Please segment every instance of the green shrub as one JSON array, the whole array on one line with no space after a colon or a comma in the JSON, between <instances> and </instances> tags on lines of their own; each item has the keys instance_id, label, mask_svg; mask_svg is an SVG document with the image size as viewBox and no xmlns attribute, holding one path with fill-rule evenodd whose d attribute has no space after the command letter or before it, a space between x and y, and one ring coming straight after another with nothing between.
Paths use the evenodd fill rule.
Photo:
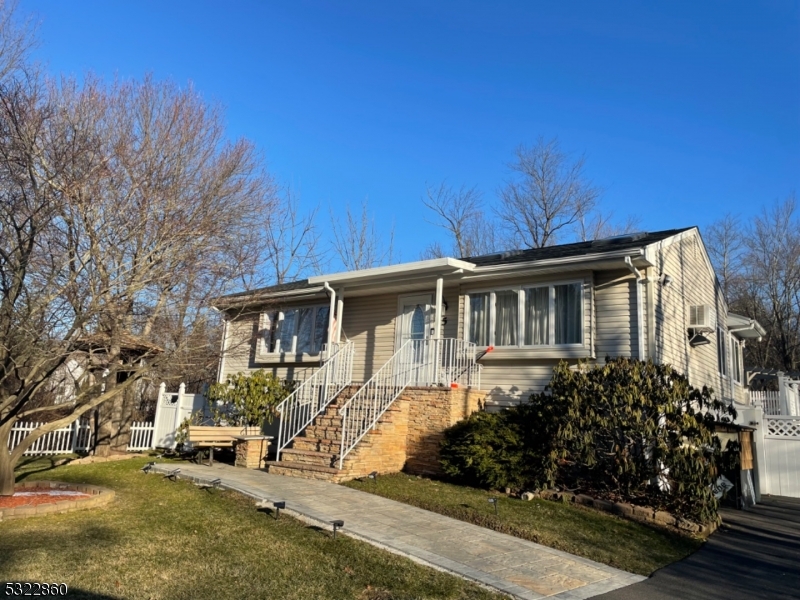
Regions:
<instances>
[{"instance_id":1,"label":"green shrub","mask_svg":"<svg viewBox=\"0 0 800 600\"><path fill-rule=\"evenodd\" d=\"M553 378L544 393L532 395L529 402L489 418L473 417L447 432L442 450L442 464L447 474L468 484L494 487L539 488L557 486L615 499L665 508L678 515L704 522L716 519L717 504L711 488L718 476L721 455L719 439L713 434L715 420L729 421L736 411L714 398L710 388L695 389L672 366L621 358L596 366L582 364L573 369L563 360L554 370Z\"/></svg>"},{"instance_id":2,"label":"green shrub","mask_svg":"<svg viewBox=\"0 0 800 600\"><path fill-rule=\"evenodd\" d=\"M214 421L218 424L222 419L232 425L253 426L262 426L264 422L271 423L276 413L276 407L293 391L293 383L281 380L274 375L263 370L257 370L248 375L241 373L234 375L228 375L226 382L211 385L207 395L210 403Z\"/></svg>"},{"instance_id":3,"label":"green shrub","mask_svg":"<svg viewBox=\"0 0 800 600\"><path fill-rule=\"evenodd\" d=\"M525 454L522 432L511 411L494 413L478 412L446 431L440 453L442 467L446 474L464 483L475 486L502 489L507 487L518 488L527 481Z\"/></svg>"}]
</instances>

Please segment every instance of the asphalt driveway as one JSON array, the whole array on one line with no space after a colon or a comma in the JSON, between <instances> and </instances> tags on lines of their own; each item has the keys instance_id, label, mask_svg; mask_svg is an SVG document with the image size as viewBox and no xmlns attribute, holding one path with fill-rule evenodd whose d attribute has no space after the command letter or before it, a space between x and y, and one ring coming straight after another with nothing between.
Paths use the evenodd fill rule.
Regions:
<instances>
[{"instance_id":1,"label":"asphalt driveway","mask_svg":"<svg viewBox=\"0 0 800 600\"><path fill-rule=\"evenodd\" d=\"M679 598L683 600L711 600L796 599L800 598L800 499L777 497L763 497L760 504L748 511L722 510L723 525L699 551L686 559L663 568L645 581L595 597L598 600L660 600Z\"/></svg>"}]
</instances>

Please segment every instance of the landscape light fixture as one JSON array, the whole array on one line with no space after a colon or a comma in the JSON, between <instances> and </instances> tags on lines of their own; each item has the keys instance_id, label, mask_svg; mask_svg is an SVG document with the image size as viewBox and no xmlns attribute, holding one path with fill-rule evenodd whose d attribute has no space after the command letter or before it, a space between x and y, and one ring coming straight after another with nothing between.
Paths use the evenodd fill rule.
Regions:
<instances>
[{"instance_id":1,"label":"landscape light fixture","mask_svg":"<svg viewBox=\"0 0 800 600\"><path fill-rule=\"evenodd\" d=\"M273 502L273 507L275 508L276 520L279 518L280 511L281 509L285 509L286 505L285 501L279 501L277 502Z\"/></svg>"},{"instance_id":2,"label":"landscape light fixture","mask_svg":"<svg viewBox=\"0 0 800 600\"><path fill-rule=\"evenodd\" d=\"M377 482L378 472L376 471L372 471L374 472L369 473L368 478L376 482Z\"/></svg>"},{"instance_id":3,"label":"landscape light fixture","mask_svg":"<svg viewBox=\"0 0 800 600\"><path fill-rule=\"evenodd\" d=\"M180 468L177 468L167 473L164 477L175 481L177 480L177 476L180 472Z\"/></svg>"},{"instance_id":4,"label":"landscape light fixture","mask_svg":"<svg viewBox=\"0 0 800 600\"><path fill-rule=\"evenodd\" d=\"M222 483L220 478L216 478L216 479L198 482L194 484L201 489L206 489L204 490L215 488Z\"/></svg>"},{"instance_id":5,"label":"landscape light fixture","mask_svg":"<svg viewBox=\"0 0 800 600\"><path fill-rule=\"evenodd\" d=\"M156 463L154 462L149 462L141 469L144 473L149 474L153 467Z\"/></svg>"},{"instance_id":6,"label":"landscape light fixture","mask_svg":"<svg viewBox=\"0 0 800 600\"><path fill-rule=\"evenodd\" d=\"M489 498L488 501L489 503L494 505L495 514L497 515L498 513L497 503L498 499L495 497L491 497L493 498Z\"/></svg>"},{"instance_id":7,"label":"landscape light fixture","mask_svg":"<svg viewBox=\"0 0 800 600\"><path fill-rule=\"evenodd\" d=\"M343 527L344 525L344 521L342 520L335 520L331 522L331 523L333 527L333 539L336 539L336 533L338 529Z\"/></svg>"}]
</instances>

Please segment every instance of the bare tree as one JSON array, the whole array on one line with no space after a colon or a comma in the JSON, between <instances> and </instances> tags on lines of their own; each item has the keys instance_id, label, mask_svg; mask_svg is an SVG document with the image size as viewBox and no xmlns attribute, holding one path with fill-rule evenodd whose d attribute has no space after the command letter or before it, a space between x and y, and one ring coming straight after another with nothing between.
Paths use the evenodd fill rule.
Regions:
<instances>
[{"instance_id":1,"label":"bare tree","mask_svg":"<svg viewBox=\"0 0 800 600\"><path fill-rule=\"evenodd\" d=\"M42 82L32 77L10 77L0 87L0 322L0 496L14 493L13 466L37 439L100 406L108 417L106 402L118 403L124 391L146 375L145 367L122 360L128 339L149 339L140 355L157 366L187 353L192 343L206 344L205 336L192 335L207 322L207 301L255 266L249 262L259 253L240 249L257 238L252 229L270 214L268 181L250 142L226 142L219 109L207 105L192 89L153 81L116 83L108 86L89 76L80 85L74 81ZM45 392L52 376L78 351L87 349L87 339L102 340L89 346L90 354L100 345L107 377L86 377L79 382L65 415L32 431L10 453L7 448L11 429L17 421L54 408Z\"/></svg>"},{"instance_id":2,"label":"bare tree","mask_svg":"<svg viewBox=\"0 0 800 600\"><path fill-rule=\"evenodd\" d=\"M495 250L495 224L487 219L483 206L482 194L475 187L469 188L463 186L457 190L443 182L435 187L428 186L422 201L425 206L434 213L436 220L432 223L448 231L451 238L451 254L459 258L486 254ZM422 255L431 258L445 256L445 250L438 244L429 246Z\"/></svg>"},{"instance_id":3,"label":"bare tree","mask_svg":"<svg viewBox=\"0 0 800 600\"><path fill-rule=\"evenodd\" d=\"M374 218L370 218L366 199L362 204L360 215L354 215L348 204L343 215L337 217L331 209L332 231L333 235L332 244L333 251L347 270L359 270L376 267L391 263L394 258L394 250L393 246L394 234L393 225L390 231L388 241L384 242L376 230Z\"/></svg>"},{"instance_id":4,"label":"bare tree","mask_svg":"<svg viewBox=\"0 0 800 600\"><path fill-rule=\"evenodd\" d=\"M516 243L526 247L539 248L555 244L563 237L572 232L577 224L595 209L600 190L584 175L584 156L574 160L562 150L557 139L547 140L540 137L532 147L519 146L516 151L516 160L509 165L513 176L499 192L500 205L497 211L502 227Z\"/></svg>"},{"instance_id":5,"label":"bare tree","mask_svg":"<svg viewBox=\"0 0 800 600\"><path fill-rule=\"evenodd\" d=\"M745 248L745 233L740 218L728 212L720 219L711 224L706 231L705 235L707 248L716 272L720 280L726 298L730 298L735 284L741 279L743 266L742 261Z\"/></svg>"},{"instance_id":6,"label":"bare tree","mask_svg":"<svg viewBox=\"0 0 800 600\"><path fill-rule=\"evenodd\" d=\"M615 220L613 212L604 213L596 210L581 217L576 225L576 231L580 241L589 241L636 232L640 226L640 219L635 216L629 216L625 219L621 221Z\"/></svg>"},{"instance_id":7,"label":"bare tree","mask_svg":"<svg viewBox=\"0 0 800 600\"><path fill-rule=\"evenodd\" d=\"M319 206L315 207L306 213L302 214L297 196L287 186L282 197L276 199L274 212L270 217L264 232L266 244L265 253L265 261L269 266L268 279L271 283L280 284L302 278L312 272L319 271L324 258L321 250L320 235L316 222Z\"/></svg>"}]
</instances>

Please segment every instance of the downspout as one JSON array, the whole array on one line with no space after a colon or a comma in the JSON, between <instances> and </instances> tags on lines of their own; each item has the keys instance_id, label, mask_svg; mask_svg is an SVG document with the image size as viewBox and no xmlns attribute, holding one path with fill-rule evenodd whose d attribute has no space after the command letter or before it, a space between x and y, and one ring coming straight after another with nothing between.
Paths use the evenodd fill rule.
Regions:
<instances>
[{"instance_id":1,"label":"downspout","mask_svg":"<svg viewBox=\"0 0 800 600\"><path fill-rule=\"evenodd\" d=\"M647 333L647 342L648 358L656 363L655 315L655 283L657 279L654 267L648 267L646 271L647 280L646 301Z\"/></svg>"},{"instance_id":2,"label":"downspout","mask_svg":"<svg viewBox=\"0 0 800 600\"><path fill-rule=\"evenodd\" d=\"M215 308L214 309L221 314L223 321L223 328L221 344L220 360L218 365L217 382L222 384L224 373L224 364L227 351L228 329L229 321L224 313Z\"/></svg>"},{"instance_id":3,"label":"downspout","mask_svg":"<svg viewBox=\"0 0 800 600\"><path fill-rule=\"evenodd\" d=\"M629 256L624 258L625 265L629 268L636 278L636 297L637 331L638 335L637 346L638 358L645 361L644 342L644 324L642 310L641 283L645 278L632 263L631 257Z\"/></svg>"},{"instance_id":4,"label":"downspout","mask_svg":"<svg viewBox=\"0 0 800 600\"><path fill-rule=\"evenodd\" d=\"M334 313L336 305L336 291L331 287L327 281L323 283L323 288L330 293L330 297L329 320L327 336L327 346L328 352L329 354L333 337L333 327Z\"/></svg>"}]
</instances>

